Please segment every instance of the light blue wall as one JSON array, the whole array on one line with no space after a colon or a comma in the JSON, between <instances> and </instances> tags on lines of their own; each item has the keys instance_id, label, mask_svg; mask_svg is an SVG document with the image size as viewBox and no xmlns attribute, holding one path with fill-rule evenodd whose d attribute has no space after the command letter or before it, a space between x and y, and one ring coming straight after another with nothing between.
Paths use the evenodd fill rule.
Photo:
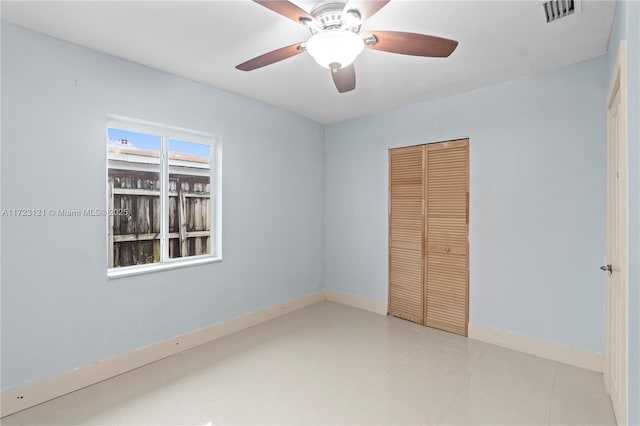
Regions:
<instances>
[{"instance_id":1,"label":"light blue wall","mask_svg":"<svg viewBox=\"0 0 640 426\"><path fill-rule=\"evenodd\" d=\"M600 266L605 256L605 144L607 60L602 57L558 70L454 96L414 105L329 126L327 132L326 169L326 276L327 288L383 302L387 300L387 264L388 148L470 137L470 322L595 352L604 352L605 288Z\"/></svg>"},{"instance_id":2,"label":"light blue wall","mask_svg":"<svg viewBox=\"0 0 640 426\"><path fill-rule=\"evenodd\" d=\"M2 208L105 208L105 129L107 114L113 113L218 134L224 139L223 194L223 262L214 264L114 280L106 280L106 226L103 218L2 218L2 372L2 392L187 332L316 291L323 287L324 127L308 120L247 99L17 27L2 22Z\"/></svg>"},{"instance_id":3,"label":"light blue wall","mask_svg":"<svg viewBox=\"0 0 640 426\"><path fill-rule=\"evenodd\" d=\"M628 329L629 339L629 424L640 425L640 2L634 1L618 1L614 23L608 49L609 70L611 75L616 59L620 40L627 39L627 118L628 160L629 242L629 325Z\"/></svg>"}]
</instances>

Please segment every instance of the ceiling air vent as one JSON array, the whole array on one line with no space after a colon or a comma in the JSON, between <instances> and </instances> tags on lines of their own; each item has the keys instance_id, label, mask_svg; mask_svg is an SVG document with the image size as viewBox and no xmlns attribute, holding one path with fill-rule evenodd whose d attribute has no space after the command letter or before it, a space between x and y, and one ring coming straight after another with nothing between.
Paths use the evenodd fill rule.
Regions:
<instances>
[{"instance_id":1,"label":"ceiling air vent","mask_svg":"<svg viewBox=\"0 0 640 426\"><path fill-rule=\"evenodd\" d=\"M561 18L566 17L579 12L579 0L549 0L551 1L544 2L543 5L547 23L555 21Z\"/></svg>"}]
</instances>

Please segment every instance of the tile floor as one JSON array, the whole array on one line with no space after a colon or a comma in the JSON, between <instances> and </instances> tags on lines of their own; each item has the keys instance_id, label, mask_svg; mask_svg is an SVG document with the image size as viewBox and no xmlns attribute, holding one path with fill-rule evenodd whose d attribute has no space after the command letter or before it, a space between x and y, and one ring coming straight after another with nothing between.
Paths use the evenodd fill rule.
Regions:
<instances>
[{"instance_id":1,"label":"tile floor","mask_svg":"<svg viewBox=\"0 0 640 426\"><path fill-rule=\"evenodd\" d=\"M329 302L323 302L174 356L2 419L2 425L175 425L242 424L436 424L446 425L489 424L614 425L615 421L609 399L604 390L602 375L406 322Z\"/></svg>"}]
</instances>

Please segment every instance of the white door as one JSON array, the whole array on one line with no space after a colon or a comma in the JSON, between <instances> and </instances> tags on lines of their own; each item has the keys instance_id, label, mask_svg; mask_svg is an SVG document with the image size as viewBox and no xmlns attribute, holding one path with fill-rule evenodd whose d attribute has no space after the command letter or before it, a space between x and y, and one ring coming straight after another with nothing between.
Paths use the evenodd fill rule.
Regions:
<instances>
[{"instance_id":1,"label":"white door","mask_svg":"<svg viewBox=\"0 0 640 426\"><path fill-rule=\"evenodd\" d=\"M626 50L625 45L623 41L619 46L618 56L611 82L608 99L607 120L607 264L603 268L607 274L607 337L605 381L612 403L618 424L623 425L627 423L627 356L628 352L627 329L627 185L626 164L627 160L626 133Z\"/></svg>"}]
</instances>

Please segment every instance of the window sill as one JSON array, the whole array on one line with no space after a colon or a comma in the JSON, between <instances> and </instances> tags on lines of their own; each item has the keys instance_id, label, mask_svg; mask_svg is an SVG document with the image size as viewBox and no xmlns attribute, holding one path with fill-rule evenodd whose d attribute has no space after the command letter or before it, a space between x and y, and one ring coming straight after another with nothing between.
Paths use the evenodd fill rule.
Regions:
<instances>
[{"instance_id":1,"label":"window sill","mask_svg":"<svg viewBox=\"0 0 640 426\"><path fill-rule=\"evenodd\" d=\"M159 264L140 265L118 268L108 269L107 274L108 279L112 279L156 272L187 267L205 264L220 262L222 261L222 257L197 257L199 258L185 260L181 259L179 261L175 261Z\"/></svg>"}]
</instances>

